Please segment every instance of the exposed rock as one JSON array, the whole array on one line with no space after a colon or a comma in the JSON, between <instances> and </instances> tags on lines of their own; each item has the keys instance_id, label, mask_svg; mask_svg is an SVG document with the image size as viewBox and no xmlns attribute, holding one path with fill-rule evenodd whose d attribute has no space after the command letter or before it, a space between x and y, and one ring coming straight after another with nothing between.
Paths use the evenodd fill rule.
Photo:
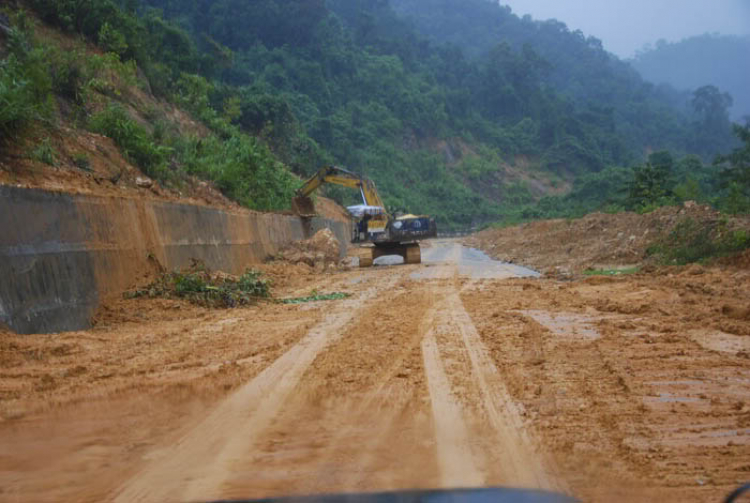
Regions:
<instances>
[{"instance_id":1,"label":"exposed rock","mask_svg":"<svg viewBox=\"0 0 750 503\"><path fill-rule=\"evenodd\" d=\"M340 254L340 243L330 229L325 228L317 232L311 239L295 242L282 249L279 254L279 258L290 263L304 263L314 268L318 271L322 271L326 269L328 265L338 263Z\"/></svg>"},{"instance_id":2,"label":"exposed rock","mask_svg":"<svg viewBox=\"0 0 750 503\"><path fill-rule=\"evenodd\" d=\"M137 177L136 180L136 184L138 187L145 188L151 188L153 184L153 182L151 179L143 177Z\"/></svg>"}]
</instances>

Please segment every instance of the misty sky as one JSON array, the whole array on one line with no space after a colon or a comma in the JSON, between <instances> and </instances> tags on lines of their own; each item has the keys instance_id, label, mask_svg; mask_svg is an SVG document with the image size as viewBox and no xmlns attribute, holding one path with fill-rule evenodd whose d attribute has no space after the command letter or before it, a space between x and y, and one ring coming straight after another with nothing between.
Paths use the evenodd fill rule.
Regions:
<instances>
[{"instance_id":1,"label":"misty sky","mask_svg":"<svg viewBox=\"0 0 750 503\"><path fill-rule=\"evenodd\" d=\"M535 19L543 20L554 18L566 23L570 30L580 29L583 33L601 39L605 49L623 58L630 58L646 43L653 43L662 37L668 41L678 41L689 36L717 32L723 34L750 34L750 0L500 0L501 4L508 4L516 15L530 14Z\"/></svg>"}]
</instances>

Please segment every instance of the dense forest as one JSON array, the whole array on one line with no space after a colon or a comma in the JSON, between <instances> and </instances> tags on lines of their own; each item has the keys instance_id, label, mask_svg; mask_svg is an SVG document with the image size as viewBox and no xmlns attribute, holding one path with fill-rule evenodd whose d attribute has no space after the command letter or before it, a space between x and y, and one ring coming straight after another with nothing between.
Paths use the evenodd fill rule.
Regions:
<instances>
[{"instance_id":1,"label":"dense forest","mask_svg":"<svg viewBox=\"0 0 750 503\"><path fill-rule=\"evenodd\" d=\"M706 34L699 36L691 37L675 43L671 43L661 40L639 52L630 63L644 78L657 83L668 83L677 89L694 90L706 85L713 85L729 94L733 99L733 104L730 109L730 116L737 121L750 114L750 36L726 36L715 34Z\"/></svg>"},{"instance_id":2,"label":"dense forest","mask_svg":"<svg viewBox=\"0 0 750 503\"><path fill-rule=\"evenodd\" d=\"M178 184L181 171L213 180L229 196L256 209L283 209L298 181L289 172L306 177L324 163L338 163L373 178L390 208L437 215L443 229L474 226L495 221L579 214L593 210L645 209L689 197L721 203L731 192L739 209L748 193L739 181L725 182L711 162L739 145L733 135L723 91L708 85L688 95L644 81L633 69L602 49L600 41L568 30L562 22L520 19L506 8L485 0L102 0L27 0L6 6L8 42L0 69L0 101L14 104L0 113L0 141L14 138L24 121L50 114L50 100L66 100L84 126L112 137L135 163L166 184ZM107 106L94 106L87 101L98 67L85 58L33 41L33 22L21 11L29 7L43 22L98 45L109 57L110 65L161 99L183 106L210 128L210 136L201 138L177 135L156 116L153 128L134 122L112 92ZM347 203L355 198L350 192L333 190L329 194ZM725 169L734 166L732 158L724 158Z\"/></svg>"}]
</instances>

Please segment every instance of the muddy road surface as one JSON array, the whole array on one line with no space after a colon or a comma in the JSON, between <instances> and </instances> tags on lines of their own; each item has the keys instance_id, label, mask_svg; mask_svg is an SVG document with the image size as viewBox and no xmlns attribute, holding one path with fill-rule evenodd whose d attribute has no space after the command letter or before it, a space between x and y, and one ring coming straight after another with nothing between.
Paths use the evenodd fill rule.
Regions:
<instances>
[{"instance_id":1,"label":"muddy road surface","mask_svg":"<svg viewBox=\"0 0 750 503\"><path fill-rule=\"evenodd\" d=\"M295 273L276 290L280 297L341 290L352 295L344 300L293 305L266 304L235 310L209 310L174 301L135 299L108 305L93 330L50 336L2 335L0 389L0 501L101 501L136 502L186 501L413 488L508 486L548 489L574 495L584 501L717 501L750 474L750 322L742 311L747 275L728 278L722 272L677 271L671 275L597 278L569 283L539 278L533 271L489 260L484 254L451 241L434 241L423 249L424 264L387 266L325 274ZM711 301L728 323L717 327L697 315Z\"/></svg>"}]
</instances>

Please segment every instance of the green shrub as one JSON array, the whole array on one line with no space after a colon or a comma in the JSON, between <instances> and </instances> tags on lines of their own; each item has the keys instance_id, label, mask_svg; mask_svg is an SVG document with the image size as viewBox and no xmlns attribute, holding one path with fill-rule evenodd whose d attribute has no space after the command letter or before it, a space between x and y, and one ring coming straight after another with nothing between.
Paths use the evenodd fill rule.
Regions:
<instances>
[{"instance_id":1,"label":"green shrub","mask_svg":"<svg viewBox=\"0 0 750 503\"><path fill-rule=\"evenodd\" d=\"M128 50L128 44L123 34L111 26L109 22L104 22L101 27L98 33L98 41L100 46L107 51L122 56L126 54Z\"/></svg>"},{"instance_id":2,"label":"green shrub","mask_svg":"<svg viewBox=\"0 0 750 503\"><path fill-rule=\"evenodd\" d=\"M83 153L74 154L72 159L75 166L82 170L91 171L90 160L87 154Z\"/></svg>"},{"instance_id":3,"label":"green shrub","mask_svg":"<svg viewBox=\"0 0 750 503\"><path fill-rule=\"evenodd\" d=\"M686 218L680 221L668 235L652 245L646 251L647 255L653 256L660 262L666 264L684 265L689 263L705 261L717 257L724 256L750 248L750 236L746 230L727 231L726 226L726 221L703 223L698 222L691 218Z\"/></svg>"},{"instance_id":4,"label":"green shrub","mask_svg":"<svg viewBox=\"0 0 750 503\"><path fill-rule=\"evenodd\" d=\"M96 114L91 118L90 125L92 130L112 138L122 151L126 158L137 165L148 175L159 180L164 181L168 179L170 174L166 164L172 152L169 148L155 143L146 129L138 124L130 117L122 106L115 104L110 104L106 109Z\"/></svg>"},{"instance_id":5,"label":"green shrub","mask_svg":"<svg viewBox=\"0 0 750 503\"><path fill-rule=\"evenodd\" d=\"M288 208L299 182L282 164L278 162L267 147L253 138L237 133L224 141L214 135L201 139L194 138L180 139L176 146L176 156L178 161L185 166L189 173L214 181L220 190L229 197L252 209L265 210L279 210Z\"/></svg>"},{"instance_id":6,"label":"green shrub","mask_svg":"<svg viewBox=\"0 0 750 503\"><path fill-rule=\"evenodd\" d=\"M57 152L52 146L49 138L45 138L31 151L31 158L36 161L41 162L53 166L57 166Z\"/></svg>"},{"instance_id":7,"label":"green shrub","mask_svg":"<svg viewBox=\"0 0 750 503\"><path fill-rule=\"evenodd\" d=\"M34 47L31 34L18 28L12 28L8 40L9 56L0 62L0 143L15 137L28 123L48 117L53 106L52 84L47 67L45 49ZM19 22L22 26L26 24L21 15Z\"/></svg>"},{"instance_id":8,"label":"green shrub","mask_svg":"<svg viewBox=\"0 0 750 503\"><path fill-rule=\"evenodd\" d=\"M191 267L183 271L167 273L162 275L149 285L142 289L126 293L125 297L150 297L182 298L194 303L208 307L221 308L230 308L255 303L258 299L269 298L271 294L271 285L270 281L263 279L258 271L246 270L244 274L237 278L219 273L212 273L199 261L193 261Z\"/></svg>"}]
</instances>

